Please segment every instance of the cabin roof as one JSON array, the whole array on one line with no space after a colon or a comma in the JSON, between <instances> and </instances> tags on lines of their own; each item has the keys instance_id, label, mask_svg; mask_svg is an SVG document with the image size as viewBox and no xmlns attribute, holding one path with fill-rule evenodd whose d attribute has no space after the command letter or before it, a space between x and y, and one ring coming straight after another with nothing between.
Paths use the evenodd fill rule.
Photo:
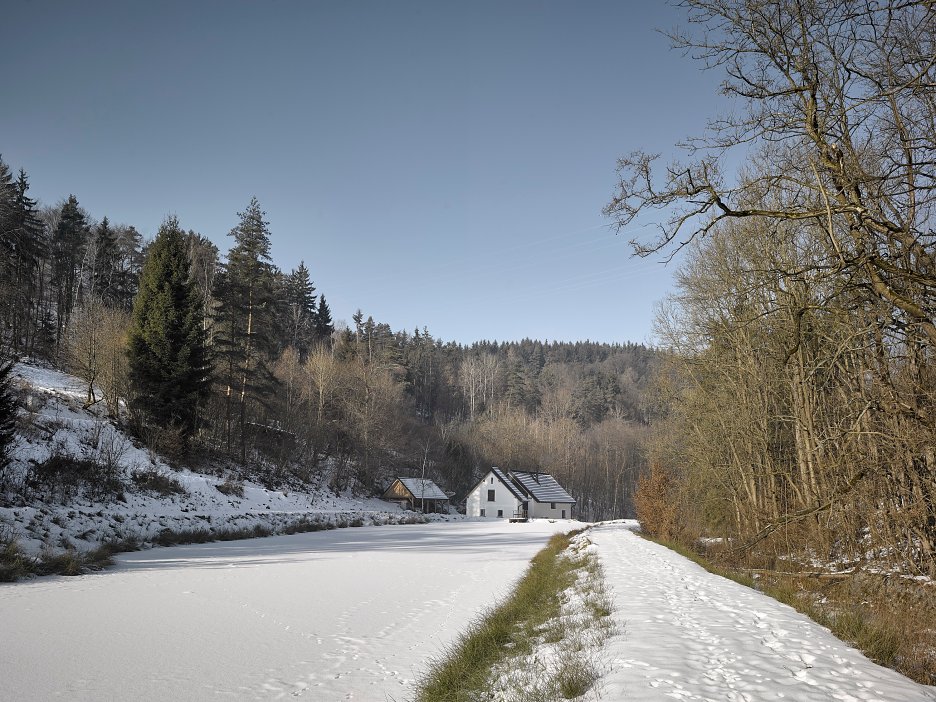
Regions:
<instances>
[{"instance_id":1,"label":"cabin roof","mask_svg":"<svg viewBox=\"0 0 936 702\"><path fill-rule=\"evenodd\" d=\"M536 501L542 503L548 502L565 503L576 503L576 500L567 493L552 476L546 473L534 473L515 471L511 471L510 475L516 484Z\"/></svg>"},{"instance_id":2,"label":"cabin roof","mask_svg":"<svg viewBox=\"0 0 936 702\"><path fill-rule=\"evenodd\" d=\"M430 479L407 477L397 478L409 492L417 499L442 500L449 500L448 496Z\"/></svg>"}]
</instances>

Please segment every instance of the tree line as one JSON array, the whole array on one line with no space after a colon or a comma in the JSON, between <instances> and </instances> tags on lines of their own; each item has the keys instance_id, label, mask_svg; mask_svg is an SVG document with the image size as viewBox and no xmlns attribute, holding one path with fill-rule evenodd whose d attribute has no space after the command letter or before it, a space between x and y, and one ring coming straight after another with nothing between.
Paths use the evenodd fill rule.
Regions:
<instances>
[{"instance_id":1,"label":"tree line","mask_svg":"<svg viewBox=\"0 0 936 702\"><path fill-rule=\"evenodd\" d=\"M599 519L632 514L632 488L644 462L641 447L653 411L644 395L657 355L643 345L524 341L483 341L467 346L435 339L428 329L395 330L358 310L349 323L335 323L324 295L318 293L304 261L286 273L272 263L270 226L256 198L239 214L225 255L208 239L168 217L152 241L145 241L133 226L93 220L73 195L52 208L29 199L26 173L15 178L0 159L0 246L3 250L2 339L11 356L46 358L87 380L87 404L104 402L110 414L152 447L175 459L212 461L272 483L326 481L337 490L354 487L377 491L396 475L426 475L461 497L491 465L552 472L580 499L580 516Z\"/></svg>"},{"instance_id":2,"label":"tree line","mask_svg":"<svg viewBox=\"0 0 936 702\"><path fill-rule=\"evenodd\" d=\"M605 211L622 227L652 210L669 213L659 239L633 241L638 255L681 249L686 254L672 299L660 315L658 330L669 352L658 382L662 418L651 445L652 472L640 489L638 510L648 527L662 536L691 540L700 534L723 537L737 552L754 556L836 559L853 564L880 557L916 571L936 575L936 376L933 363L936 344L936 92L936 6L931 2L880 3L821 0L805 3L782 0L687 0L691 33L672 35L676 45L724 75L724 91L735 99L731 116L714 120L705 138L693 142L695 159L659 170L652 155L636 153L620 160L618 192ZM738 182L729 184L722 170L727 153L745 153Z\"/></svg>"}]
</instances>

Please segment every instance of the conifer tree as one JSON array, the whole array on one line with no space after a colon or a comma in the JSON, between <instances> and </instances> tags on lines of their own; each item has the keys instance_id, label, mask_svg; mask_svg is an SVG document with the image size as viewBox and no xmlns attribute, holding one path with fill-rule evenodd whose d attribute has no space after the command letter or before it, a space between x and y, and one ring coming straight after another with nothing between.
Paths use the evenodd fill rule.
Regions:
<instances>
[{"instance_id":1,"label":"conifer tree","mask_svg":"<svg viewBox=\"0 0 936 702\"><path fill-rule=\"evenodd\" d=\"M5 470L9 463L10 457L10 450L15 438L15 428L18 403L15 391L12 385L11 379L14 360L9 360L4 362L0 361L0 490L5 489Z\"/></svg>"},{"instance_id":2,"label":"conifer tree","mask_svg":"<svg viewBox=\"0 0 936 702\"><path fill-rule=\"evenodd\" d=\"M93 268L90 273L93 294L97 295L108 306L116 306L119 298L119 254L117 246L117 236L115 230L111 228L108 218L105 216L94 231L94 246L95 252Z\"/></svg>"},{"instance_id":3,"label":"conifer tree","mask_svg":"<svg viewBox=\"0 0 936 702\"><path fill-rule=\"evenodd\" d=\"M45 252L45 230L38 216L36 202L27 195L29 186L26 174L22 169L16 182L11 180L4 164L0 161L0 302L2 309L0 316L10 331L10 340L14 352L31 349L35 334L40 281L39 268Z\"/></svg>"},{"instance_id":4,"label":"conifer tree","mask_svg":"<svg viewBox=\"0 0 936 702\"><path fill-rule=\"evenodd\" d=\"M240 222L230 233L235 242L223 271L216 276L215 297L217 303L213 341L225 394L225 414L228 451L233 450L236 428L241 460L246 461L247 436L246 432L248 403L262 401L271 394L276 384L269 365L276 350L274 276L275 270L270 261L270 244L268 224L256 198L252 198L247 210L239 214Z\"/></svg>"},{"instance_id":5,"label":"conifer tree","mask_svg":"<svg viewBox=\"0 0 936 702\"><path fill-rule=\"evenodd\" d=\"M57 290L56 319L57 323L56 344L59 347L77 296L78 268L82 259L82 254L86 241L88 231L87 220L74 195L70 195L68 199L62 206L58 224L53 234L52 247L52 282Z\"/></svg>"},{"instance_id":6,"label":"conifer tree","mask_svg":"<svg viewBox=\"0 0 936 702\"><path fill-rule=\"evenodd\" d=\"M307 355L308 350L315 332L316 310L315 304L316 300L315 289L310 278L310 274L302 260L298 267L291 272L285 279L285 319L286 345L295 348L303 361Z\"/></svg>"},{"instance_id":7,"label":"conifer tree","mask_svg":"<svg viewBox=\"0 0 936 702\"><path fill-rule=\"evenodd\" d=\"M131 389L131 409L144 425L171 430L166 436L178 435L184 444L197 428L199 402L207 390L208 376L200 300L190 280L185 236L176 218L171 217L164 222L149 249L140 278L140 288L134 302L132 323L128 341L129 370Z\"/></svg>"},{"instance_id":8,"label":"conifer tree","mask_svg":"<svg viewBox=\"0 0 936 702\"><path fill-rule=\"evenodd\" d=\"M314 328L314 335L316 340L320 342L324 342L329 340L334 331L332 316L324 295L320 295L317 308L315 313Z\"/></svg>"}]
</instances>

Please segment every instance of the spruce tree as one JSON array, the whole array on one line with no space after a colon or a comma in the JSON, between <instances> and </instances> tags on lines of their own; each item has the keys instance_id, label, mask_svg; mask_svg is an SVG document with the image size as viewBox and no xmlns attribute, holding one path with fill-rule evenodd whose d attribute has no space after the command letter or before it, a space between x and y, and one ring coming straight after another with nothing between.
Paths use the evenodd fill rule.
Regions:
<instances>
[{"instance_id":1,"label":"spruce tree","mask_svg":"<svg viewBox=\"0 0 936 702\"><path fill-rule=\"evenodd\" d=\"M74 195L70 195L68 199L62 206L58 224L53 234L52 247L52 283L57 290L56 323L57 321L56 346L60 345L63 334L67 327L69 318L76 301L78 268L81 262L88 231L87 220Z\"/></svg>"},{"instance_id":2,"label":"spruce tree","mask_svg":"<svg viewBox=\"0 0 936 702\"><path fill-rule=\"evenodd\" d=\"M185 235L176 218L171 217L164 222L149 249L140 278L139 291L134 301L132 322L128 340L129 371L131 387L131 409L144 426L159 435L161 429L170 429L166 436L177 435L185 443L197 428L199 402L208 390L208 372L200 300L190 278Z\"/></svg>"},{"instance_id":3,"label":"spruce tree","mask_svg":"<svg viewBox=\"0 0 936 702\"><path fill-rule=\"evenodd\" d=\"M218 359L218 369L225 387L227 439L228 450L233 452L234 440L238 440L241 460L246 461L248 403L265 401L277 384L268 364L277 350L275 324L276 301L274 291L275 270L270 261L270 244L268 224L255 197L246 210L239 214L240 222L229 234L236 240L228 255L228 261L216 278L214 297L217 301L213 340L215 354Z\"/></svg>"},{"instance_id":4,"label":"spruce tree","mask_svg":"<svg viewBox=\"0 0 936 702\"><path fill-rule=\"evenodd\" d=\"M331 337L334 331L333 322L329 306L328 306L324 295L320 295L315 315L314 325L315 337L316 341L321 342L327 342Z\"/></svg>"},{"instance_id":5,"label":"spruce tree","mask_svg":"<svg viewBox=\"0 0 936 702\"><path fill-rule=\"evenodd\" d=\"M18 179L13 181L5 164L0 161L0 319L10 334L10 342L14 352L30 349L35 336L38 302L39 273L41 261L45 254L45 230L39 219L36 202L27 195L29 184L25 172L20 170Z\"/></svg>"},{"instance_id":6,"label":"spruce tree","mask_svg":"<svg viewBox=\"0 0 936 702\"><path fill-rule=\"evenodd\" d=\"M111 228L108 218L104 217L94 232L94 246L95 250L94 265L90 275L93 293L99 297L109 306L113 307L117 306L119 299L119 253L117 245L117 233Z\"/></svg>"},{"instance_id":7,"label":"spruce tree","mask_svg":"<svg viewBox=\"0 0 936 702\"><path fill-rule=\"evenodd\" d=\"M15 439L15 431L18 403L15 390L12 385L12 370L14 366L14 360L0 361L0 491L6 488L6 469L10 461L10 450Z\"/></svg>"},{"instance_id":8,"label":"spruce tree","mask_svg":"<svg viewBox=\"0 0 936 702\"><path fill-rule=\"evenodd\" d=\"M306 357L315 332L316 303L315 289L310 278L309 272L302 260L298 267L291 272L285 279L285 327L286 345L295 348L303 361Z\"/></svg>"}]
</instances>

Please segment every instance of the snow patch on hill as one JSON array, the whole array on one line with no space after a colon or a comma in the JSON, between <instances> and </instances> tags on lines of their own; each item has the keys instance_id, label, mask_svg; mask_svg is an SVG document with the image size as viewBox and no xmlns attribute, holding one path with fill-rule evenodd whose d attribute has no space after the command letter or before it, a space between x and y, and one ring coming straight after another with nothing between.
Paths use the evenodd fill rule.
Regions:
<instances>
[{"instance_id":1,"label":"snow patch on hill","mask_svg":"<svg viewBox=\"0 0 936 702\"><path fill-rule=\"evenodd\" d=\"M335 526L397 523L424 519L382 500L351 495L336 495L322 485L283 490L271 489L250 480L231 480L228 476L201 473L184 467L177 469L124 433L107 415L102 402L87 406L87 384L78 378L50 368L22 362L15 367L14 381L23 401L20 428L5 482L18 488L0 497L0 539L14 537L27 553L73 548L87 551L107 541L134 539L144 545L156 541L166 532L207 531L214 533L254 530L277 533ZM95 477L117 487L107 496L103 490L62 480L42 482L39 467L55 457L95 471ZM451 515L435 519L456 519Z\"/></svg>"}]
</instances>

